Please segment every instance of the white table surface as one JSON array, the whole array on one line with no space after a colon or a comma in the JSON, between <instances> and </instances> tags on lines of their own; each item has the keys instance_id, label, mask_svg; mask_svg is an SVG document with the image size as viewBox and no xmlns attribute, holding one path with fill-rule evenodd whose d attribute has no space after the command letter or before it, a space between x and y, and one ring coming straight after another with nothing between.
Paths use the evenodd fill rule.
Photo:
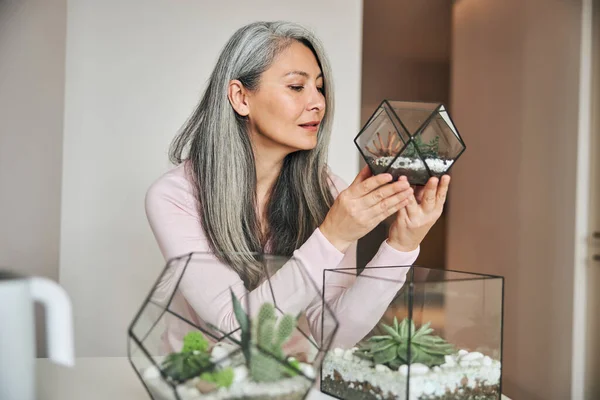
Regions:
<instances>
[{"instance_id":1,"label":"white table surface","mask_svg":"<svg viewBox=\"0 0 600 400\"><path fill-rule=\"evenodd\" d=\"M146 400L150 398L126 357L100 357L98 358L77 358L75 367L67 368L55 365L45 359L37 359L36 364L37 400ZM306 400L327 400L335 398L324 394L317 390L313 390ZM502 400L511 400L503 395Z\"/></svg>"}]
</instances>

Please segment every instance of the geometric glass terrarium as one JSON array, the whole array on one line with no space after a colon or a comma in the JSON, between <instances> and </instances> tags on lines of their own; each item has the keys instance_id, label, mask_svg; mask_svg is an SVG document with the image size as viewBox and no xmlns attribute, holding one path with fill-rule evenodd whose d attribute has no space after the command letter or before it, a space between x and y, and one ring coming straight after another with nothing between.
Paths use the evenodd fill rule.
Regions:
<instances>
[{"instance_id":1,"label":"geometric glass terrarium","mask_svg":"<svg viewBox=\"0 0 600 400\"><path fill-rule=\"evenodd\" d=\"M316 374L336 332L338 325L336 318L322 301L322 295L299 259L266 255L254 255L251 263L263 272L261 283L250 292L242 282L224 290L217 290L215 301L205 301L208 294L199 292L196 283L208 280L212 269L219 268L220 273L236 273L222 269L227 267L210 253L192 253L169 261L130 325L128 332L128 356L132 366L152 399L158 400L227 399L304 399L316 380ZM295 293L290 293L287 283L291 281L303 283Z\"/></svg>"},{"instance_id":2,"label":"geometric glass terrarium","mask_svg":"<svg viewBox=\"0 0 600 400\"><path fill-rule=\"evenodd\" d=\"M356 137L354 141L373 174L390 173L396 179L403 175L407 177L409 182L414 185L424 185L430 177L439 177L446 173L465 150L466 146L443 104L435 103L392 101L384 100L376 110Z\"/></svg>"},{"instance_id":3,"label":"geometric glass terrarium","mask_svg":"<svg viewBox=\"0 0 600 400\"><path fill-rule=\"evenodd\" d=\"M380 301L367 300L357 309L353 321L341 321L339 331L322 365L321 376L321 392L342 399L396 399L427 400L450 399L501 399L503 311L503 291L504 281L503 277L434 269L414 266L410 267L366 267L354 282L373 289ZM325 276L339 274L357 274L355 269L325 270Z\"/></svg>"}]
</instances>

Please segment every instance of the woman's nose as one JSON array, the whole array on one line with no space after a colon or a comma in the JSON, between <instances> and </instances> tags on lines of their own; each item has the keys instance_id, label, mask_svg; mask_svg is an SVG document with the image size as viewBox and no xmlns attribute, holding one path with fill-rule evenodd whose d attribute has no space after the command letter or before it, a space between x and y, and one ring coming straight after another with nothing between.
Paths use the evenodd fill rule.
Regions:
<instances>
[{"instance_id":1,"label":"woman's nose","mask_svg":"<svg viewBox=\"0 0 600 400\"><path fill-rule=\"evenodd\" d=\"M309 100L308 109L310 110L314 110L323 111L325 107L325 98L323 94L316 88L314 88L311 92L311 97Z\"/></svg>"}]
</instances>

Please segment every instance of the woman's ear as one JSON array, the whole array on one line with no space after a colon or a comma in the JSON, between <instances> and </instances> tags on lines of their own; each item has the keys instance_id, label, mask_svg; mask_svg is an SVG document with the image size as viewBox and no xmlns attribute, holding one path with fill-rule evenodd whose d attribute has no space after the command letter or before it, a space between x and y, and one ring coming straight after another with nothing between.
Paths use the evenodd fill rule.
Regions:
<instances>
[{"instance_id":1,"label":"woman's ear","mask_svg":"<svg viewBox=\"0 0 600 400\"><path fill-rule=\"evenodd\" d=\"M228 87L228 98L230 103L238 115L245 117L248 116L249 112L248 98L247 94L248 94L247 90L239 80L230 80Z\"/></svg>"}]
</instances>

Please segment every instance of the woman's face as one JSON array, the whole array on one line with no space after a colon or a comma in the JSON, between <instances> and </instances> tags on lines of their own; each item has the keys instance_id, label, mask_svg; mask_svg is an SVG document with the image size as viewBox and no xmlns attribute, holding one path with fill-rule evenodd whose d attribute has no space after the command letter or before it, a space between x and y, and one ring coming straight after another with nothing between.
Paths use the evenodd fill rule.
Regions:
<instances>
[{"instance_id":1,"label":"woman's face","mask_svg":"<svg viewBox=\"0 0 600 400\"><path fill-rule=\"evenodd\" d=\"M323 92L323 78L317 61L312 51L300 42L295 41L278 55L270 67L261 76L258 89L253 92L249 92L247 96L249 131L254 145L267 149L280 150L287 154L299 150L311 150L317 145L317 134L325 112L325 98Z\"/></svg>"}]
</instances>

